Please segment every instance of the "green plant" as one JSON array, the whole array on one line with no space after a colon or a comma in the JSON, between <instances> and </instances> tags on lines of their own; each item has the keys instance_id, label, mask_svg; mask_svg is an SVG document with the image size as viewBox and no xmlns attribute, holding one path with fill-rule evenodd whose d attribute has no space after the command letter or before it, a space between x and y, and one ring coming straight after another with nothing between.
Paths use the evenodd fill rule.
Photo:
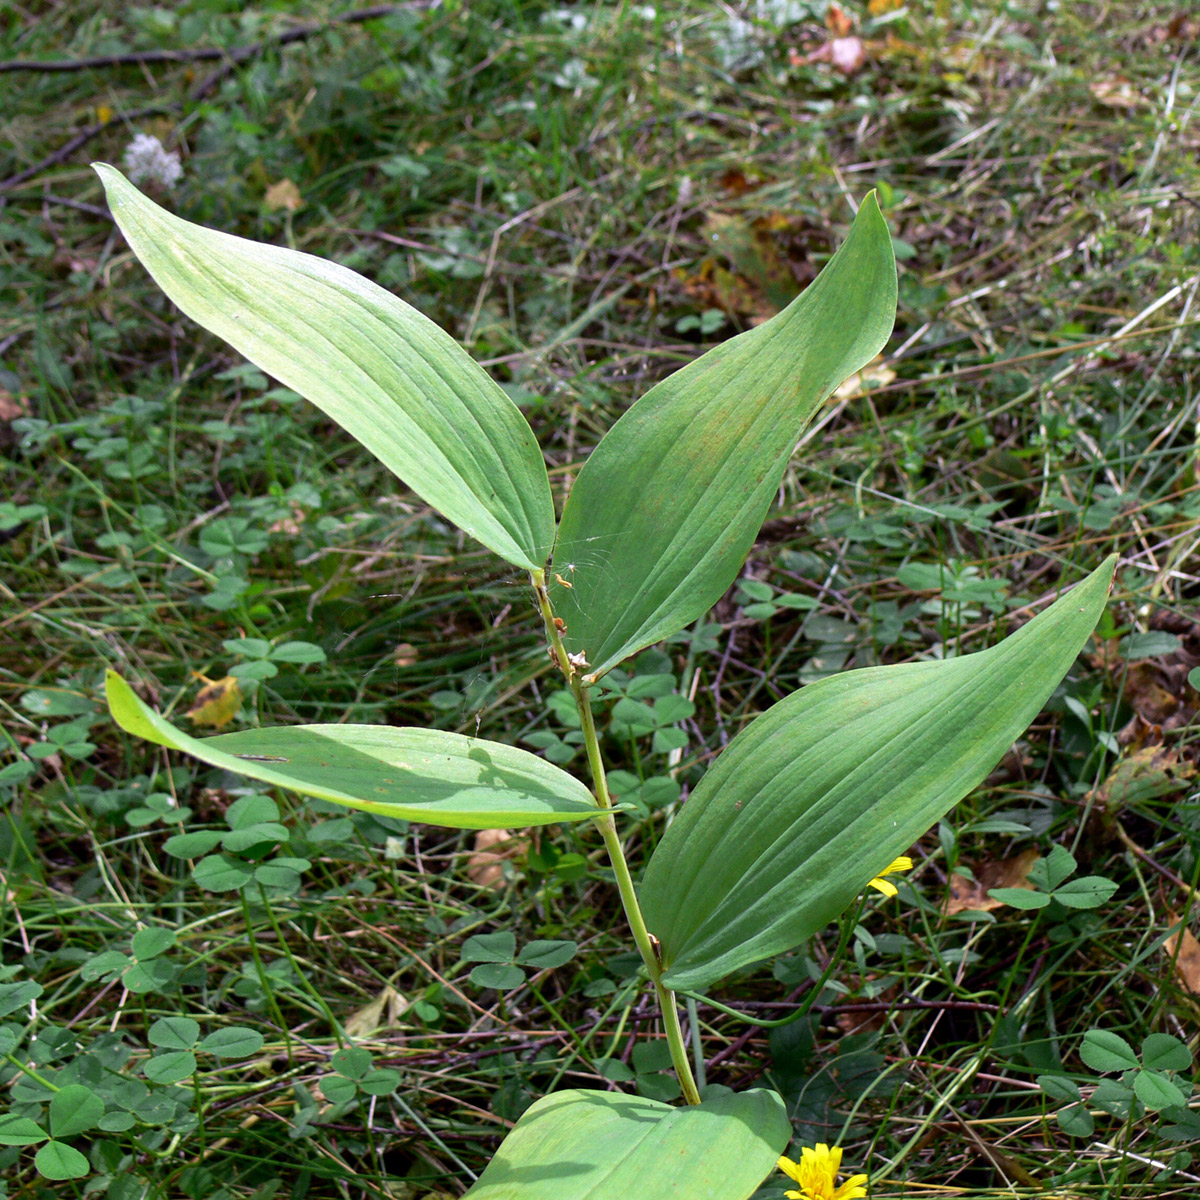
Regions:
<instances>
[{"instance_id":1,"label":"green plant","mask_svg":"<svg viewBox=\"0 0 1200 1200\"><path fill-rule=\"evenodd\" d=\"M703 617L735 580L783 477L797 437L827 395L883 347L895 318L896 278L890 237L873 196L864 201L846 241L815 282L777 317L720 345L653 388L603 438L577 476L558 521L541 451L515 403L449 336L414 310L342 266L190 225L146 200L111 167L99 166L114 215L138 257L177 306L331 416L431 505L506 561L527 572L554 663L569 690L582 738L552 743L564 762L581 743L592 771L590 788L551 762L502 743L436 730L341 724L249 729L202 739L191 738L149 708L111 671L106 682L111 713L125 731L267 784L388 817L480 830L590 821L601 834L644 972L655 992L684 1107L650 1096L570 1090L544 1096L523 1115L471 1192L479 1200L635 1193L650 1200L702 1194L717 1200L745 1200L772 1169L791 1133L781 1098L773 1091L700 1090L684 1044L676 1001L761 958L793 948L832 921L924 831L980 782L1068 671L1104 608L1114 559L1007 639L977 654L830 675L777 702L732 739L652 853L640 890L629 871L592 705L619 664ZM252 796L220 832L187 835L214 863L222 888L266 883L253 860L282 840L273 804ZM611 715L627 739L650 735L661 750L677 745L671 726L690 715L685 702L647 704L627 692ZM519 986L517 975L548 961L500 935L474 945L487 984ZM363 1056L343 1060L329 1087L351 1101L373 1076ZM662 1095L656 1058L642 1054L634 1073ZM774 594L743 587L743 599L775 608ZM192 1054L177 1036L167 1054ZM557 963L569 942L545 952Z\"/></svg>"}]
</instances>

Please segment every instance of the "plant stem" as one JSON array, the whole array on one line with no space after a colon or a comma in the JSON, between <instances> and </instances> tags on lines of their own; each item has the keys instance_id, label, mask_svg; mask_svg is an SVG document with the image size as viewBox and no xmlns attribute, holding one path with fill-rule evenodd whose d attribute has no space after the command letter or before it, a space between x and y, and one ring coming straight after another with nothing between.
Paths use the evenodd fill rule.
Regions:
<instances>
[{"instance_id":1,"label":"plant stem","mask_svg":"<svg viewBox=\"0 0 1200 1200\"><path fill-rule=\"evenodd\" d=\"M661 981L662 969L656 941L647 929L612 813L607 810L595 819L607 850L626 917L636 945L652 982L659 1002L672 1062L686 1102L694 1106L701 1102L683 1036L674 995ZM533 571L530 576L552 654L572 690L581 720L597 803L601 809L612 810L612 805L589 696L581 681L581 667L571 660L562 641L546 588L544 571Z\"/></svg>"}]
</instances>

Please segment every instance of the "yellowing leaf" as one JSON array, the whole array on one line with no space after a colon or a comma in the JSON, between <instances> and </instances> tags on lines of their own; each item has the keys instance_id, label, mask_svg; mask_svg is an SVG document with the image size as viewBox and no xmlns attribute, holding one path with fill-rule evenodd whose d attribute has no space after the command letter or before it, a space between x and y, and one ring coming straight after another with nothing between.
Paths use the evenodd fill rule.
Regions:
<instances>
[{"instance_id":1,"label":"yellowing leaf","mask_svg":"<svg viewBox=\"0 0 1200 1200\"><path fill-rule=\"evenodd\" d=\"M411 1002L390 985L384 987L377 997L353 1013L345 1022L344 1028L347 1035L354 1038L365 1037L379 1030L399 1027L401 1017L410 1006Z\"/></svg>"},{"instance_id":2,"label":"yellowing leaf","mask_svg":"<svg viewBox=\"0 0 1200 1200\"><path fill-rule=\"evenodd\" d=\"M868 7L868 11L871 16L877 17L901 8L906 0L869 0Z\"/></svg>"},{"instance_id":3,"label":"yellowing leaf","mask_svg":"<svg viewBox=\"0 0 1200 1200\"><path fill-rule=\"evenodd\" d=\"M242 695L238 680L230 675L216 681L207 680L204 676L198 676L207 684L197 695L193 706L185 713L195 724L221 728L228 726L242 707Z\"/></svg>"}]
</instances>

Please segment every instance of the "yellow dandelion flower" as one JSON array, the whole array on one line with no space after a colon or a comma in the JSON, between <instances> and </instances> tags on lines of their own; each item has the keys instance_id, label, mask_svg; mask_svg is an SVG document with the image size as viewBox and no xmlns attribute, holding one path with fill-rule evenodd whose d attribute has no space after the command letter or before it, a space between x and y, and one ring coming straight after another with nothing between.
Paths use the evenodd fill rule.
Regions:
<instances>
[{"instance_id":1,"label":"yellow dandelion flower","mask_svg":"<svg viewBox=\"0 0 1200 1200\"><path fill-rule=\"evenodd\" d=\"M787 1200L859 1200L867 1195L865 1187L868 1178L866 1174L853 1175L839 1186L836 1182L843 1149L820 1143L814 1148L804 1147L799 1164L785 1157L778 1159L778 1168L799 1185L799 1190L790 1190L785 1193Z\"/></svg>"},{"instance_id":2,"label":"yellow dandelion flower","mask_svg":"<svg viewBox=\"0 0 1200 1200\"><path fill-rule=\"evenodd\" d=\"M875 888L886 897L890 898L897 895L897 888L884 877L897 872L911 870L913 866L912 858L905 856L901 856L892 861L878 876L870 881L868 886Z\"/></svg>"}]
</instances>

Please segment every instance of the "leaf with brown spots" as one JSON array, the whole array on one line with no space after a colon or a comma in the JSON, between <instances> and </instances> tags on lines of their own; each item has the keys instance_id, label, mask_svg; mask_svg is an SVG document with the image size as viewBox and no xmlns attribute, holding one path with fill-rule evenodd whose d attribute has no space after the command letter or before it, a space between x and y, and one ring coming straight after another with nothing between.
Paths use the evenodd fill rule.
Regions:
<instances>
[{"instance_id":1,"label":"leaf with brown spots","mask_svg":"<svg viewBox=\"0 0 1200 1200\"><path fill-rule=\"evenodd\" d=\"M193 706L185 713L194 723L219 729L229 725L240 710L242 703L242 695L237 677L230 676L214 681L202 676L197 676L206 684L197 695Z\"/></svg>"},{"instance_id":2,"label":"leaf with brown spots","mask_svg":"<svg viewBox=\"0 0 1200 1200\"><path fill-rule=\"evenodd\" d=\"M1158 744L1146 746L1122 757L1093 795L1107 817L1116 816L1131 804L1185 789L1196 774L1195 764L1180 761L1178 753L1173 749Z\"/></svg>"}]
</instances>

